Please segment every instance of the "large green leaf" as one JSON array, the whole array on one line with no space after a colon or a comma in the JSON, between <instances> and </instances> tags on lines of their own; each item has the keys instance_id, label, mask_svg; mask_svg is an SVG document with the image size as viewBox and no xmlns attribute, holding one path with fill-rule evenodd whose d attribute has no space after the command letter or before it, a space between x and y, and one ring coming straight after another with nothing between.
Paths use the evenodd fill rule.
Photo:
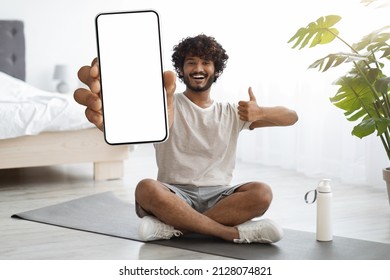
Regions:
<instances>
[{"instance_id":1,"label":"large green leaf","mask_svg":"<svg viewBox=\"0 0 390 280\"><path fill-rule=\"evenodd\" d=\"M359 51L365 49L375 52L379 50L385 50L388 46L389 45L385 43L390 39L390 34L388 31L390 30L390 26L386 26L370 33L362 38L361 41L353 45L353 48L357 51Z\"/></svg>"},{"instance_id":2,"label":"large green leaf","mask_svg":"<svg viewBox=\"0 0 390 280\"><path fill-rule=\"evenodd\" d=\"M353 112L348 113L350 114L345 113L347 120L352 121L350 122L356 121L367 115L367 111L363 108L360 108L360 109Z\"/></svg>"},{"instance_id":3,"label":"large green leaf","mask_svg":"<svg viewBox=\"0 0 390 280\"><path fill-rule=\"evenodd\" d=\"M384 52L383 55L380 57L383 58L385 57L390 59L390 46L386 46L383 48Z\"/></svg>"},{"instance_id":4,"label":"large green leaf","mask_svg":"<svg viewBox=\"0 0 390 280\"><path fill-rule=\"evenodd\" d=\"M372 119L368 119L364 120L359 124L353 128L352 133L354 135L360 138L366 137L367 136L375 132L376 128L376 125L374 120Z\"/></svg>"},{"instance_id":5,"label":"large green leaf","mask_svg":"<svg viewBox=\"0 0 390 280\"><path fill-rule=\"evenodd\" d=\"M327 55L327 56L317 60L308 67L311 68L318 68L318 70L323 72L327 71L330 67L335 67L345 62L360 61L366 60L370 59L367 56L353 53L345 53L339 52L341 53L336 53Z\"/></svg>"},{"instance_id":6,"label":"large green leaf","mask_svg":"<svg viewBox=\"0 0 390 280\"><path fill-rule=\"evenodd\" d=\"M390 81L390 77L383 77L379 79L375 82L375 88L376 88L378 92L380 92L384 94L388 94L389 87Z\"/></svg>"},{"instance_id":7,"label":"large green leaf","mask_svg":"<svg viewBox=\"0 0 390 280\"><path fill-rule=\"evenodd\" d=\"M337 80L335 84L339 86L339 89L334 97L330 98L330 100L334 105L343 110L348 120L354 121L362 117L371 116L377 114L373 105L375 98L372 93L365 80L361 76L355 75L346 75Z\"/></svg>"},{"instance_id":8,"label":"large green leaf","mask_svg":"<svg viewBox=\"0 0 390 280\"><path fill-rule=\"evenodd\" d=\"M305 27L300 28L289 40L288 43L290 43L296 40L296 41L292 48L295 48L300 45L299 49L302 49L310 43L309 47L313 47L319 44L326 44L334 40L340 32L335 28L330 28L333 26L339 21L341 20L341 17L337 15L330 15L318 18L315 22L311 22Z\"/></svg>"},{"instance_id":9,"label":"large green leaf","mask_svg":"<svg viewBox=\"0 0 390 280\"><path fill-rule=\"evenodd\" d=\"M353 128L352 133L354 135L360 138L366 137L367 136L373 133L377 130L377 134L378 136L384 133L389 130L390 126L390 119L388 118L369 118L365 119L359 124Z\"/></svg>"},{"instance_id":10,"label":"large green leaf","mask_svg":"<svg viewBox=\"0 0 390 280\"><path fill-rule=\"evenodd\" d=\"M388 130L390 133L390 119L388 118L381 118L379 119L375 119L375 120L377 127L378 135L380 135L384 133Z\"/></svg>"}]
</instances>

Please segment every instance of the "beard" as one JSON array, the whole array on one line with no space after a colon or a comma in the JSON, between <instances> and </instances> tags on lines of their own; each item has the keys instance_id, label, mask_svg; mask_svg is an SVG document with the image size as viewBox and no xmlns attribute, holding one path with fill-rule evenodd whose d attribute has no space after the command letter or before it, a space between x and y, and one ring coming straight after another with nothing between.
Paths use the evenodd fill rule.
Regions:
<instances>
[{"instance_id":1,"label":"beard","mask_svg":"<svg viewBox=\"0 0 390 280\"><path fill-rule=\"evenodd\" d=\"M202 92L207 90L211 87L215 80L215 74L209 75L211 76L206 75L205 78L206 79L207 79L206 83L203 85L191 84L191 82L190 77L199 73L193 73L188 76L183 76L183 81L187 88L194 92Z\"/></svg>"}]
</instances>

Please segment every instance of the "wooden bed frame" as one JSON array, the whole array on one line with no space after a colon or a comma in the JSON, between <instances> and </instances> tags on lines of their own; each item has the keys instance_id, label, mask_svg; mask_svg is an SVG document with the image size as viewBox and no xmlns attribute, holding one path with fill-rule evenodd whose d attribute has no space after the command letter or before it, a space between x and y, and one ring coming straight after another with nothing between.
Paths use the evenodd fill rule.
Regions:
<instances>
[{"instance_id":1,"label":"wooden bed frame","mask_svg":"<svg viewBox=\"0 0 390 280\"><path fill-rule=\"evenodd\" d=\"M102 132L95 128L73 131L47 132L32 136L26 136L10 139L0 140L0 169L43 166L62 164L89 162L94 162L94 180L118 179L123 177L123 161L128 158L129 152L129 146L109 146L104 140ZM16 21L0 20L0 70L10 75L25 81L25 51L24 24L20 21Z\"/></svg>"},{"instance_id":2,"label":"wooden bed frame","mask_svg":"<svg viewBox=\"0 0 390 280\"><path fill-rule=\"evenodd\" d=\"M95 128L74 131L52 132L45 132L38 135L30 136L26 136L10 139L0 140L0 169L43 166L74 163L94 162L94 179L98 180L119 179L123 177L123 161L128 158L129 152L129 146L111 146L105 143L102 132Z\"/></svg>"}]
</instances>

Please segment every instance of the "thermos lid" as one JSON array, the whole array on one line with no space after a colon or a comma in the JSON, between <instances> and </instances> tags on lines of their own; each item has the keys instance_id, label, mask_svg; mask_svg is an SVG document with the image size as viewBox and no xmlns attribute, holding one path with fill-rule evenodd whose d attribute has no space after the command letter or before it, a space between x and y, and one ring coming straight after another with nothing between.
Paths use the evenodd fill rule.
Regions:
<instances>
[{"instance_id":1,"label":"thermos lid","mask_svg":"<svg viewBox=\"0 0 390 280\"><path fill-rule=\"evenodd\" d=\"M331 184L330 186L331 179L324 179L320 181L318 187L317 186L317 191L323 193L330 193L331 191Z\"/></svg>"}]
</instances>

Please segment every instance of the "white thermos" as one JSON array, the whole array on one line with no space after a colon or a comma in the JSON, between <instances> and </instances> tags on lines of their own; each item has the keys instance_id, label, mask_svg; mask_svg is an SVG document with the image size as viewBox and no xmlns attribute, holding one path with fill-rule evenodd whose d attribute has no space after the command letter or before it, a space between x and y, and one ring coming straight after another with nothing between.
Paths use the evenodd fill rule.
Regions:
<instances>
[{"instance_id":1,"label":"white thermos","mask_svg":"<svg viewBox=\"0 0 390 280\"><path fill-rule=\"evenodd\" d=\"M332 192L331 188L330 179L324 179L319 182L318 187L314 191L314 198L312 202L308 202L307 198L310 192L306 193L305 197L306 203L312 203L316 202L317 211L316 212L316 239L319 241L332 241L333 237L332 220Z\"/></svg>"},{"instance_id":2,"label":"white thermos","mask_svg":"<svg viewBox=\"0 0 390 280\"><path fill-rule=\"evenodd\" d=\"M325 179L320 181L318 186L316 190L317 192L317 203L316 201L317 209L316 232L316 237L318 241L330 241L333 239L332 220L332 192L330 182L332 181L329 179Z\"/></svg>"}]
</instances>

